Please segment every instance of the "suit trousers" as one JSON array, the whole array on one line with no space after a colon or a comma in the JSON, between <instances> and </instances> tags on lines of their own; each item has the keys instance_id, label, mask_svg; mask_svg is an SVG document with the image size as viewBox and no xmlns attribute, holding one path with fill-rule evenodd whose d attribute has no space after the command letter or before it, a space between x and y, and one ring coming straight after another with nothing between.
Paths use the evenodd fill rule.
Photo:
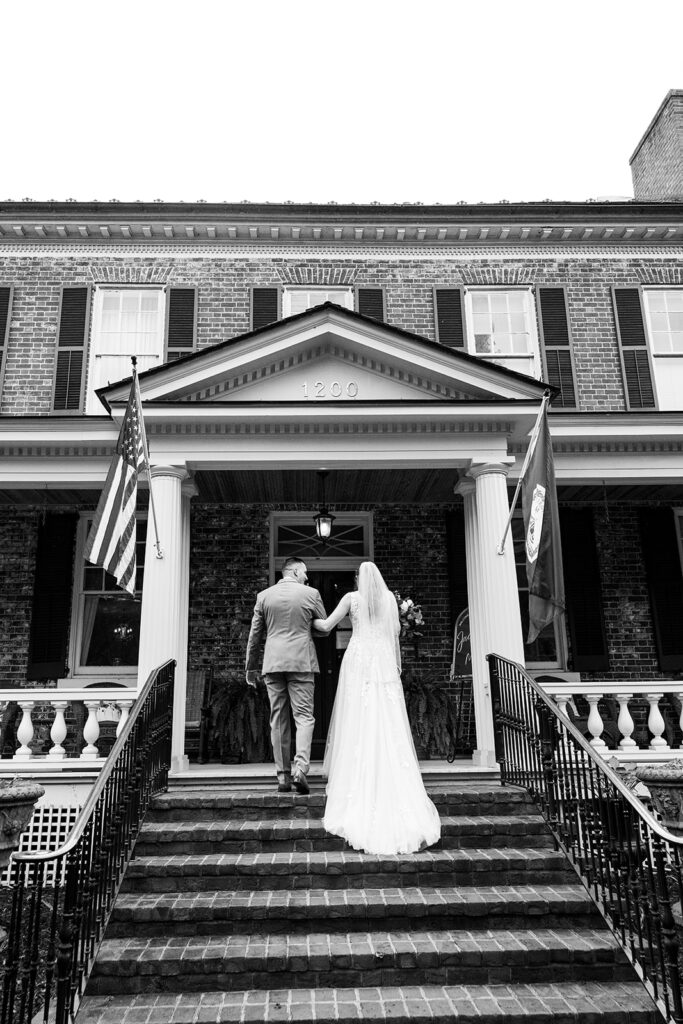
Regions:
<instances>
[{"instance_id":1,"label":"suit trousers","mask_svg":"<svg viewBox=\"0 0 683 1024\"><path fill-rule=\"evenodd\" d=\"M300 769L304 775L308 773L314 725L314 680L313 673L292 672L276 672L263 675L267 688L271 711L270 718L271 738L278 777L282 780L291 771L291 742L290 705L293 715L296 728L296 751L294 759L294 769Z\"/></svg>"}]
</instances>

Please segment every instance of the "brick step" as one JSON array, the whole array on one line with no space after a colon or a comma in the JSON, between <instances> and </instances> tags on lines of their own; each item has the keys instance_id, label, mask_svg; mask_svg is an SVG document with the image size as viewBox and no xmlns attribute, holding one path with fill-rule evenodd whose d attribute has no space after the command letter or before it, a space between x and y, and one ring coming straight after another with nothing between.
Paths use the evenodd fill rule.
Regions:
<instances>
[{"instance_id":1,"label":"brick step","mask_svg":"<svg viewBox=\"0 0 683 1024\"><path fill-rule=\"evenodd\" d=\"M322 784L314 784L308 796L301 796L295 792L280 794L276 790L258 791L216 787L196 789L181 787L155 797L146 821L212 821L218 818L249 820L298 817L303 818L322 818L326 799ZM499 814L510 815L535 812L533 802L525 790L493 784L478 784L444 786L428 785L427 790L441 815L491 816Z\"/></svg>"},{"instance_id":2,"label":"brick step","mask_svg":"<svg viewBox=\"0 0 683 1024\"><path fill-rule=\"evenodd\" d=\"M172 892L322 888L333 889L447 885L501 885L570 883L576 877L563 855L552 850L531 848L471 849L426 851L398 857L367 855L351 850L290 853L232 854L212 854L201 856L137 857L130 863L122 884L123 892Z\"/></svg>"},{"instance_id":3,"label":"brick step","mask_svg":"<svg viewBox=\"0 0 683 1024\"><path fill-rule=\"evenodd\" d=\"M276 890L247 892L181 893L149 895L120 894L107 927L107 937L211 934L215 936L246 932L264 934L297 933L324 928L329 932L364 931L380 922L383 929L405 929L407 920L422 928L491 928L567 927L569 917L573 928L594 926L600 915L582 885L546 887L529 885L516 887L477 888L465 886L422 889Z\"/></svg>"},{"instance_id":4,"label":"brick step","mask_svg":"<svg viewBox=\"0 0 683 1024\"><path fill-rule=\"evenodd\" d=\"M203 991L209 983L218 990L306 987L340 987L412 984L507 984L515 982L600 981L632 979L632 967L608 930L537 929L533 931L383 931L332 935L325 933L267 936L241 934L218 937L207 934L188 937L167 936L108 939L102 942L89 984L90 992L101 994L156 990Z\"/></svg>"},{"instance_id":5,"label":"brick step","mask_svg":"<svg viewBox=\"0 0 683 1024\"><path fill-rule=\"evenodd\" d=\"M245 853L287 851L308 852L318 850L340 850L347 847L345 841L326 832L319 819L303 818L277 818L255 821L147 822L141 830L135 849L136 856L169 855L195 853ZM531 845L530 836L535 847L553 848L553 839L542 818L537 815L517 815L473 816L446 816L441 819L442 835L440 843L431 848L451 849L475 847L484 848L507 846Z\"/></svg>"},{"instance_id":6,"label":"brick step","mask_svg":"<svg viewBox=\"0 0 683 1024\"><path fill-rule=\"evenodd\" d=\"M340 1024L448 1024L455 1020L472 1020L479 1024L552 1024L555 1020L564 1024L661 1024L661 1017L640 982L581 982L544 984L443 986L433 985L396 987L291 989L236 991L199 991L191 993L156 992L130 996L86 996L80 1006L76 1024L242 1024L246 1022L280 1021L295 1024L336 1021Z\"/></svg>"}]
</instances>

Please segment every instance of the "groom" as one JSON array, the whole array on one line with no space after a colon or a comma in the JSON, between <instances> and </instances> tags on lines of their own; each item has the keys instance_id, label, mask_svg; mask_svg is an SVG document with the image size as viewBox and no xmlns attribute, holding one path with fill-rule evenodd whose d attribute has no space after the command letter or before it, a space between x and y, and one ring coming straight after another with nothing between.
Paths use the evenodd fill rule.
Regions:
<instances>
[{"instance_id":1,"label":"groom","mask_svg":"<svg viewBox=\"0 0 683 1024\"><path fill-rule=\"evenodd\" d=\"M306 794L310 791L307 778L314 725L314 674L319 668L311 631L313 618L327 618L319 592L306 586L308 577L305 562L293 556L284 562L281 581L257 595L246 652L246 682L255 688L258 675L256 668L260 646L265 637L262 673L268 692L271 710L271 736L280 793L290 791L292 782L299 793ZM291 744L290 705L296 725L296 750L293 769L290 775Z\"/></svg>"}]
</instances>

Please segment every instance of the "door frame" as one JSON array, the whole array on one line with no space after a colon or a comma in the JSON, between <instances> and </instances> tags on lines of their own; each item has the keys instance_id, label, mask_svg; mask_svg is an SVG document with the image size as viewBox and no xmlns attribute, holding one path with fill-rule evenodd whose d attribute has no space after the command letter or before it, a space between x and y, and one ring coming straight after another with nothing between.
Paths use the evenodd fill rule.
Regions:
<instances>
[{"instance_id":1,"label":"door frame","mask_svg":"<svg viewBox=\"0 0 683 1024\"><path fill-rule=\"evenodd\" d=\"M298 554L305 562L308 569L319 571L347 571L356 570L361 562L374 559L374 513L370 511L342 511L334 513L336 523L358 523L363 525L365 536L365 552L360 556L314 556L302 549ZM271 586L275 583L281 557L276 554L276 525L281 522L300 521L310 513L303 511L290 511L284 512L274 511L269 514L269 582ZM315 540L313 521L314 512L311 512L311 543Z\"/></svg>"}]
</instances>

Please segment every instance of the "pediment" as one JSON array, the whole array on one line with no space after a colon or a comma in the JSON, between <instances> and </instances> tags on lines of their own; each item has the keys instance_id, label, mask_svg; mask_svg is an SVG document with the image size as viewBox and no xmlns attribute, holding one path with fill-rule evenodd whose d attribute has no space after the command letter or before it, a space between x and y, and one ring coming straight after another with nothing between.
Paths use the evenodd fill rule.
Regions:
<instances>
[{"instance_id":1,"label":"pediment","mask_svg":"<svg viewBox=\"0 0 683 1024\"><path fill-rule=\"evenodd\" d=\"M312 401L373 402L416 400L526 400L538 398L546 386L541 382L333 305L330 303L143 373L139 378L143 402L235 403L270 403ZM127 400L129 379L99 390L99 394L109 406Z\"/></svg>"}]
</instances>

